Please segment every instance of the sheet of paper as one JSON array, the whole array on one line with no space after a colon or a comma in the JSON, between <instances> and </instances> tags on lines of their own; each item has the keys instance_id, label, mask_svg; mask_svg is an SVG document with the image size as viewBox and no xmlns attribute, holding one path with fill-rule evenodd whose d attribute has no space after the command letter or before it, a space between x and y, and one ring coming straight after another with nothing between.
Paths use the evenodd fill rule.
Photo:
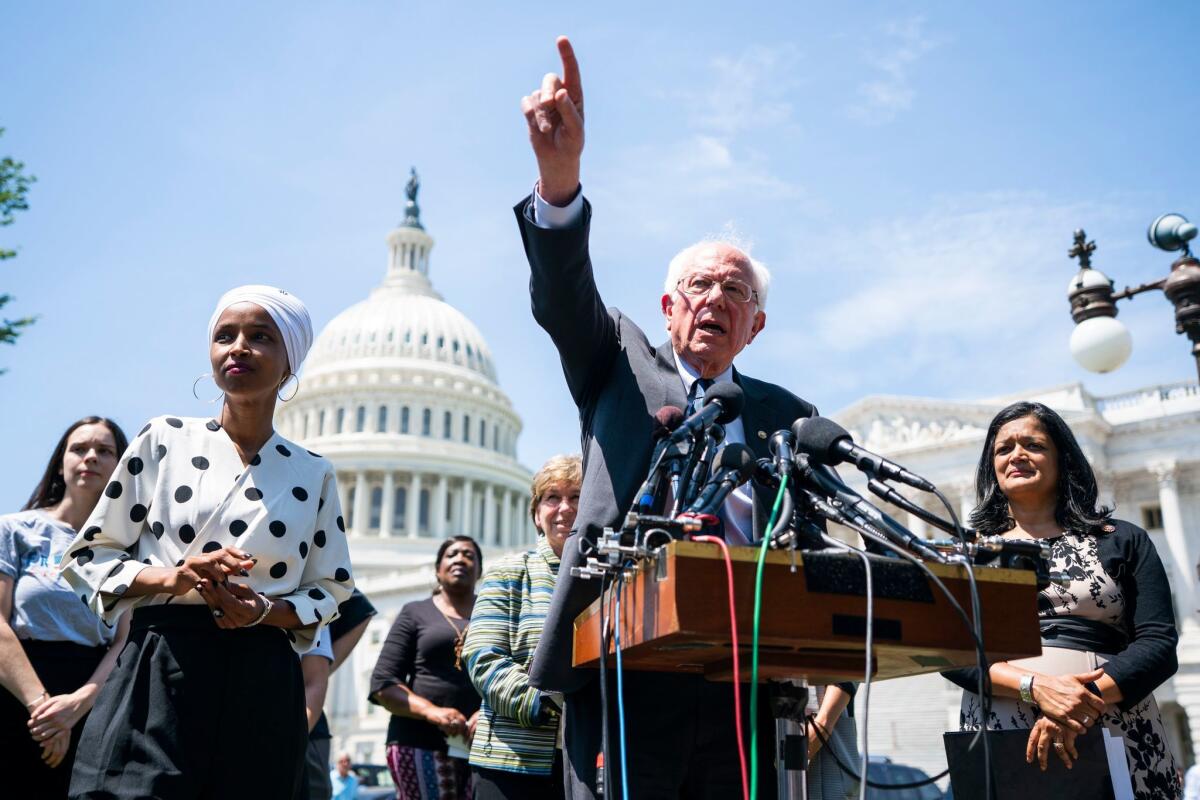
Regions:
<instances>
[{"instance_id":1,"label":"sheet of paper","mask_svg":"<svg viewBox=\"0 0 1200 800\"><path fill-rule=\"evenodd\" d=\"M1107 759L1114 790L1114 800L1134 800L1131 775L1129 769L1123 737L1113 736L1107 728L1102 728Z\"/></svg>"},{"instance_id":2,"label":"sheet of paper","mask_svg":"<svg viewBox=\"0 0 1200 800\"><path fill-rule=\"evenodd\" d=\"M469 758L470 744L463 735L446 736L447 746L448 746L447 753L448 757L465 759Z\"/></svg>"}]
</instances>

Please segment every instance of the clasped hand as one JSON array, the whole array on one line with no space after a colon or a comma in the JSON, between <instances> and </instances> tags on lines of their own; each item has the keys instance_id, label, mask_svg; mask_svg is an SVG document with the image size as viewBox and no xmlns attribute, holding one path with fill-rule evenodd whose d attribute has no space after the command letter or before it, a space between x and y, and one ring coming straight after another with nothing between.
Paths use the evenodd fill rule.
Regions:
<instances>
[{"instance_id":1,"label":"clasped hand","mask_svg":"<svg viewBox=\"0 0 1200 800\"><path fill-rule=\"evenodd\" d=\"M1035 703L1045 716L1077 734L1084 733L1097 722L1107 708L1103 699L1090 691L1084 684L1099 680L1104 674L1104 670L1099 668L1087 673L1060 676L1048 675L1039 675L1035 678L1032 693Z\"/></svg>"},{"instance_id":2,"label":"clasped hand","mask_svg":"<svg viewBox=\"0 0 1200 800\"><path fill-rule=\"evenodd\" d=\"M247 577L257 561L251 554L234 547L225 547L211 552L188 557L176 570L168 591L173 594L183 594L194 588L214 612L214 620L219 627L229 629L243 627L260 617L267 601L255 591L244 585L228 580L232 576Z\"/></svg>"},{"instance_id":3,"label":"clasped hand","mask_svg":"<svg viewBox=\"0 0 1200 800\"><path fill-rule=\"evenodd\" d=\"M31 738L42 747L41 758L51 768L59 766L63 761L69 749L72 728L90 708L81 690L76 692L44 697L30 709L30 718L27 723Z\"/></svg>"}]
</instances>

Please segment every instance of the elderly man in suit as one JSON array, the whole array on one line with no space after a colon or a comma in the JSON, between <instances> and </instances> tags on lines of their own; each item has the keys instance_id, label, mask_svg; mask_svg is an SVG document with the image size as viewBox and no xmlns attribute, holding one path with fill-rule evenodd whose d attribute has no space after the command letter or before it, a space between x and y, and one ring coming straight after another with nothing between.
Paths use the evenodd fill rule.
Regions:
<instances>
[{"instance_id":1,"label":"elderly man in suit","mask_svg":"<svg viewBox=\"0 0 1200 800\"><path fill-rule=\"evenodd\" d=\"M606 309L598 292L588 251L591 207L582 197L580 163L584 140L584 105L578 65L567 38L557 40L564 71L546 75L541 87L521 101L540 175L535 192L515 208L530 268L533 314L559 350L566 383L580 414L584 475L575 532L566 542L555 595L531 669L531 681L537 688L565 693L566 794L573 800L596 797L596 759L601 747L599 686L595 671L572 668L572 621L597 595L597 582L572 578L570 569L581 564L580 540L595 540L605 526L619 526L648 470L653 444L654 414L665 405L694 409L712 381L735 381L745 393L743 414L726 427L726 440L746 443L759 457L767 455L767 435L815 412L814 407L781 387L740 374L733 366L735 358L764 329L769 272L736 246L710 241L686 248L670 263L661 304L669 339L657 346L620 310ZM731 685L707 682L702 676L630 672L624 676L629 789L639 798L733 798L741 794ZM744 487L729 497L721 511L728 541L743 544L754 537L755 520L763 517L769 499ZM760 759L767 772L764 797L773 794L769 726L760 735ZM609 771L619 768L615 741Z\"/></svg>"}]
</instances>

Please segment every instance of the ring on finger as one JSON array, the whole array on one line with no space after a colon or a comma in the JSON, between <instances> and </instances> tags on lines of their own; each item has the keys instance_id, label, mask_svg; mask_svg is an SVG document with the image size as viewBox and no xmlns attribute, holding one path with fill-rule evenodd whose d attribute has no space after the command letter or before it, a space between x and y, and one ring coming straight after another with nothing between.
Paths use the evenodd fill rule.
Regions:
<instances>
[{"instance_id":1,"label":"ring on finger","mask_svg":"<svg viewBox=\"0 0 1200 800\"><path fill-rule=\"evenodd\" d=\"M219 619L224 617L224 613L222 609L218 608L214 608L211 613L213 617Z\"/></svg>"},{"instance_id":2,"label":"ring on finger","mask_svg":"<svg viewBox=\"0 0 1200 800\"><path fill-rule=\"evenodd\" d=\"M1062 749L1064 746L1064 742L1062 741L1055 741L1053 744L1056 749Z\"/></svg>"},{"instance_id":3,"label":"ring on finger","mask_svg":"<svg viewBox=\"0 0 1200 800\"><path fill-rule=\"evenodd\" d=\"M1090 716L1085 714L1082 718L1082 722L1085 726L1086 725L1090 723Z\"/></svg>"}]
</instances>

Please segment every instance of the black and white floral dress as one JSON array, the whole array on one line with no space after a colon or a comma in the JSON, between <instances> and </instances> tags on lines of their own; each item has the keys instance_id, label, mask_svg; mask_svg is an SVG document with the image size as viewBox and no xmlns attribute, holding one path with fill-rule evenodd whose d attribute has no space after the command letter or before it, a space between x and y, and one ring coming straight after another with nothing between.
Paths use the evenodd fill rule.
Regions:
<instances>
[{"instance_id":1,"label":"black and white floral dress","mask_svg":"<svg viewBox=\"0 0 1200 800\"><path fill-rule=\"evenodd\" d=\"M1065 588L1053 585L1039 593L1039 618L1044 619L1058 617L1080 617L1112 626L1123 633L1125 629L1125 599L1120 583L1105 571L1099 556L1097 535L1066 533L1049 540L1052 550L1051 569L1069 576L1072 582ZM1135 799L1140 800L1178 800L1182 791L1175 762L1155 698L1151 694L1131 708L1123 711L1112 705L1101 720L1111 734L1124 739ZM1043 657L1009 662L1014 665L1054 674L1070 674L1089 671L1103 664L1108 659L1103 654L1043 646ZM987 727L993 730L1030 729L1042 714L1037 707L1014 698L995 697ZM978 694L964 690L960 712L960 730L977 730L982 719ZM1094 729L1085 735L1096 735Z\"/></svg>"}]
</instances>

